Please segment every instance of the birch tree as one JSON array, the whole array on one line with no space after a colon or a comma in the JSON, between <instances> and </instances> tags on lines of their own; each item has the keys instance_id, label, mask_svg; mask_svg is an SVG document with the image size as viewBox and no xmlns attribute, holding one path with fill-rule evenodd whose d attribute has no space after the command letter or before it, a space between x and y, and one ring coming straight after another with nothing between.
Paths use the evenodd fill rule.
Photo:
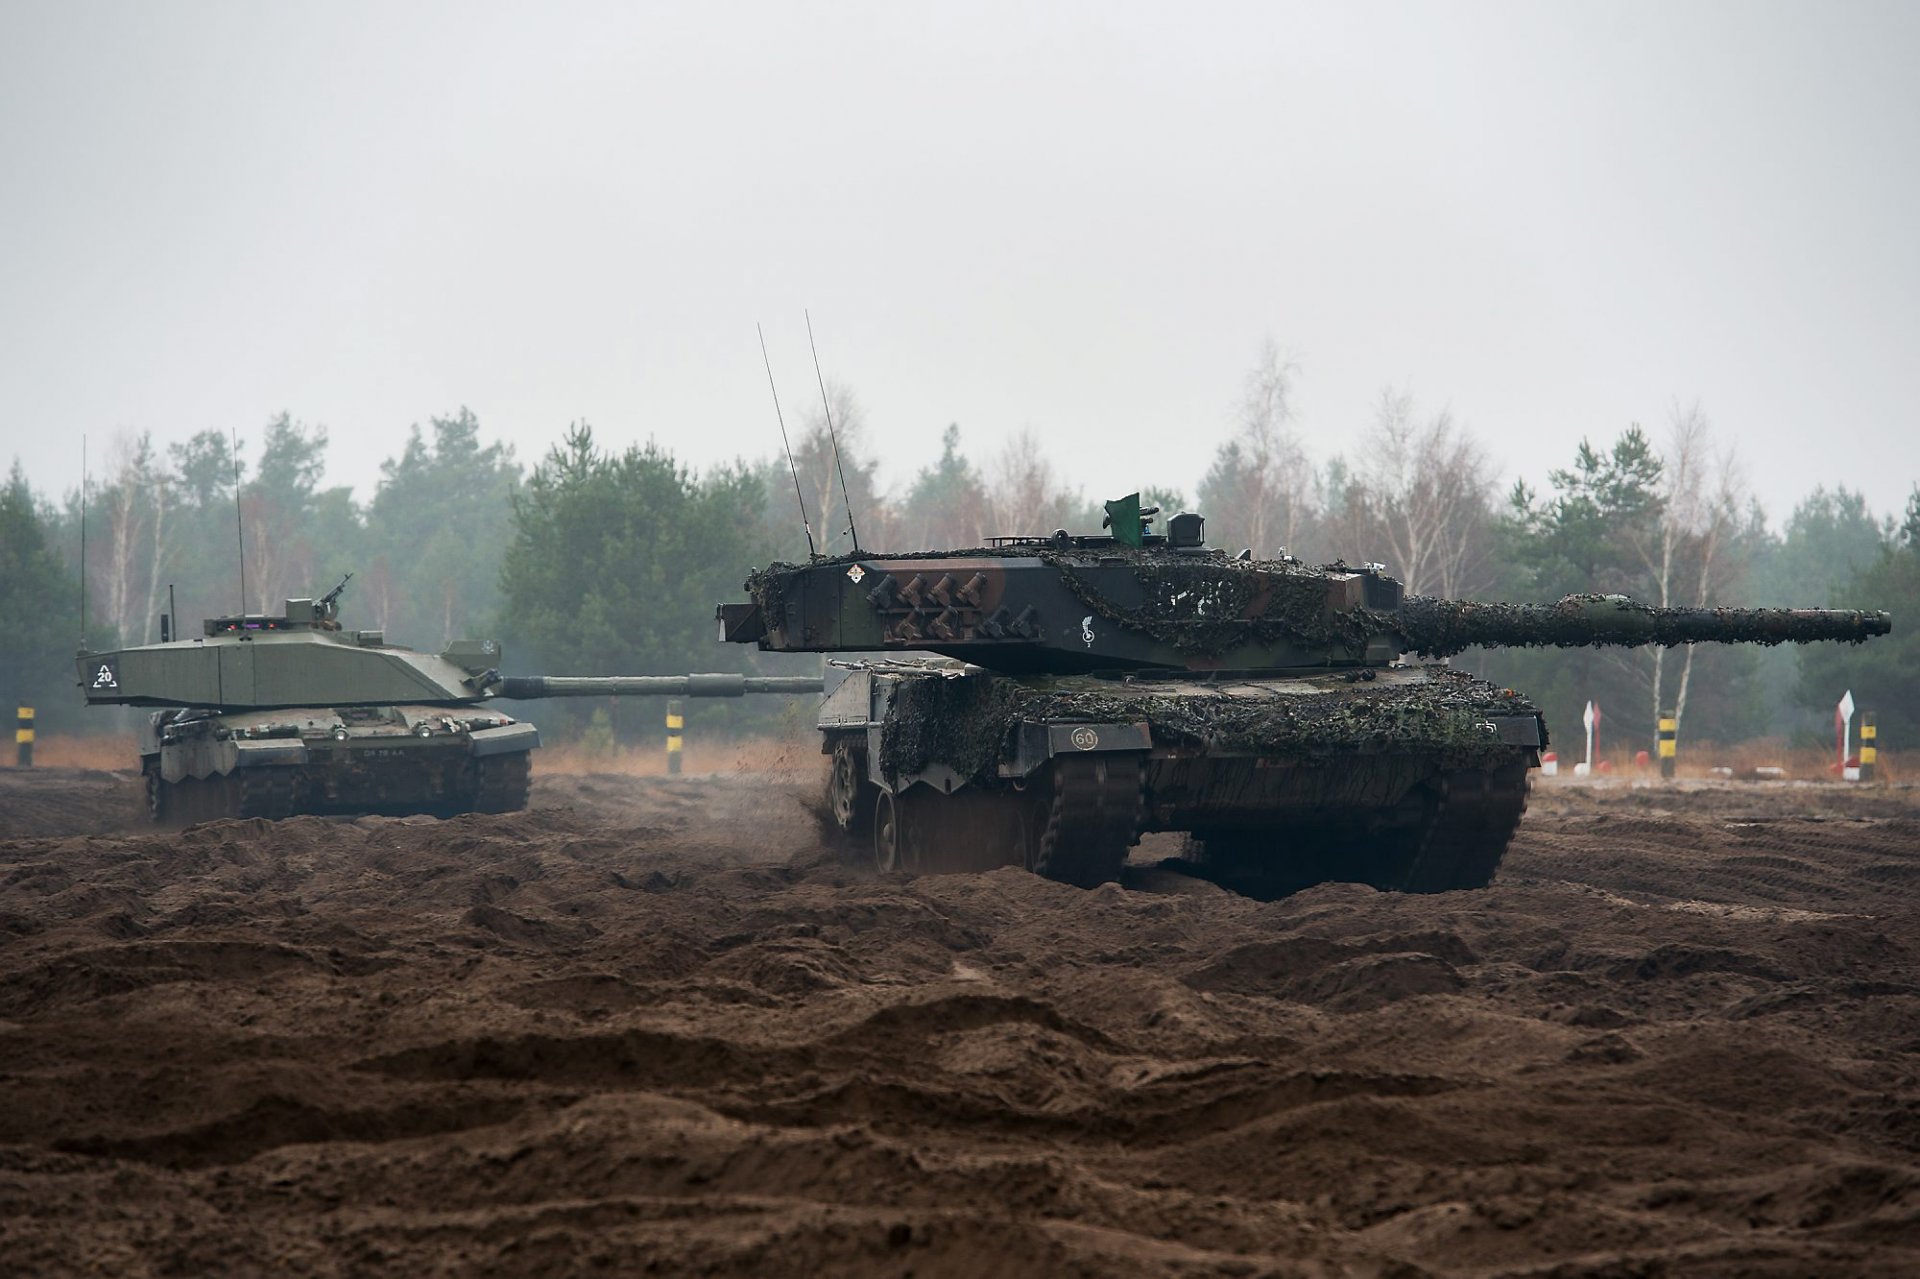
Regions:
<instances>
[{"instance_id":1,"label":"birch tree","mask_svg":"<svg viewBox=\"0 0 1920 1279\"><path fill-rule=\"evenodd\" d=\"M1032 429L1024 429L1009 439L995 458L990 470L988 490L993 526L1004 535L1044 535L1073 522L1075 500L1060 481Z\"/></svg>"},{"instance_id":2,"label":"birch tree","mask_svg":"<svg viewBox=\"0 0 1920 1279\"><path fill-rule=\"evenodd\" d=\"M92 557L97 586L95 594L116 637L122 642L143 642L156 637L157 599L166 556L166 523L171 479L156 459L149 432L138 436L118 436L109 451L110 469L95 506L101 513L99 550Z\"/></svg>"},{"instance_id":3,"label":"birch tree","mask_svg":"<svg viewBox=\"0 0 1920 1279\"><path fill-rule=\"evenodd\" d=\"M1298 370L1269 337L1245 380L1232 435L1219 447L1199 490L1200 503L1222 538L1239 541L1265 558L1296 545L1311 515L1312 469L1293 426L1293 386Z\"/></svg>"},{"instance_id":4,"label":"birch tree","mask_svg":"<svg viewBox=\"0 0 1920 1279\"><path fill-rule=\"evenodd\" d=\"M1661 514L1648 535L1635 538L1659 607L1704 606L1721 590L1726 574L1726 546L1738 530L1747 498L1741 470L1733 449L1721 449L1712 437L1711 425L1697 403L1683 409L1677 402L1672 409L1662 457ZM1663 645L1652 647L1651 690L1656 721L1667 707L1667 651ZM1671 702L1677 720L1683 720L1695 662L1695 645L1685 645Z\"/></svg>"},{"instance_id":5,"label":"birch tree","mask_svg":"<svg viewBox=\"0 0 1920 1279\"><path fill-rule=\"evenodd\" d=\"M1412 393L1383 388L1364 445L1358 474L1362 494L1394 568L1409 592L1454 598L1485 585L1484 565L1493 480L1491 463L1481 446L1443 410L1423 423L1417 420Z\"/></svg>"},{"instance_id":6,"label":"birch tree","mask_svg":"<svg viewBox=\"0 0 1920 1279\"><path fill-rule=\"evenodd\" d=\"M855 541L868 548L886 546L892 527L876 482L877 463L867 458L865 413L853 392L839 383L827 383L827 402L788 416L800 426L793 442L793 462L819 554L836 555L854 550ZM792 494L792 475L787 475L785 485L776 487L769 467L767 478L769 524L778 529L790 529L793 522L791 499L774 496ZM778 468L784 476L788 470L784 458ZM826 405L831 405L830 423Z\"/></svg>"}]
</instances>

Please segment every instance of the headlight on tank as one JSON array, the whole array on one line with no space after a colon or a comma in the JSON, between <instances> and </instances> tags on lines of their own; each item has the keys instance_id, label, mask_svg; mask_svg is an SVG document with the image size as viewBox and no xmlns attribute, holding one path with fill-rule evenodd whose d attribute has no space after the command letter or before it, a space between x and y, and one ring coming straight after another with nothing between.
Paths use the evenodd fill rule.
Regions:
<instances>
[{"instance_id":1,"label":"headlight on tank","mask_svg":"<svg viewBox=\"0 0 1920 1279\"><path fill-rule=\"evenodd\" d=\"M423 737L427 737L431 735L433 731L432 725L429 722L423 721L413 727L413 732L416 736Z\"/></svg>"},{"instance_id":2,"label":"headlight on tank","mask_svg":"<svg viewBox=\"0 0 1920 1279\"><path fill-rule=\"evenodd\" d=\"M332 731L332 735L335 740L342 741L346 741L349 736L348 729L344 726L337 726Z\"/></svg>"}]
</instances>

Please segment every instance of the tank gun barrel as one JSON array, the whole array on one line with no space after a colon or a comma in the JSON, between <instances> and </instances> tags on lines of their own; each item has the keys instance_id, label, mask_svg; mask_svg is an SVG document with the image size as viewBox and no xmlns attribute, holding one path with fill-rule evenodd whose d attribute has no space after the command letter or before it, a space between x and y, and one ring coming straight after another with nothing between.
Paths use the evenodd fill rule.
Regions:
<instances>
[{"instance_id":1,"label":"tank gun barrel","mask_svg":"<svg viewBox=\"0 0 1920 1279\"><path fill-rule=\"evenodd\" d=\"M1891 616L1883 611L1764 608L1654 608L1617 595L1570 595L1551 605L1482 603L1417 596L1406 597L1391 626L1406 641L1410 650L1436 656L1452 655L1471 647L1553 647L1678 645L1703 642L1771 645L1829 640L1856 643L1891 631Z\"/></svg>"},{"instance_id":2,"label":"tank gun barrel","mask_svg":"<svg viewBox=\"0 0 1920 1279\"><path fill-rule=\"evenodd\" d=\"M523 700L568 697L614 696L737 697L749 694L799 694L823 692L824 682L821 676L752 676L724 673L700 673L680 676L562 677L546 676L504 677L488 691L492 697Z\"/></svg>"}]
</instances>

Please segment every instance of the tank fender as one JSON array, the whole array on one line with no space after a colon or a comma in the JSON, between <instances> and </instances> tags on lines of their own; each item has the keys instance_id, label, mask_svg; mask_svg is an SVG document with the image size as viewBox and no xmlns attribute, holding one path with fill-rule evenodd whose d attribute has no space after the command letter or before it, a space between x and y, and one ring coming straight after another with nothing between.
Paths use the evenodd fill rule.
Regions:
<instances>
[{"instance_id":1,"label":"tank fender","mask_svg":"<svg viewBox=\"0 0 1920 1279\"><path fill-rule=\"evenodd\" d=\"M1526 715L1493 716L1487 721L1493 725L1499 741L1506 745L1538 748L1546 744L1543 718L1538 712Z\"/></svg>"},{"instance_id":2,"label":"tank fender","mask_svg":"<svg viewBox=\"0 0 1920 1279\"><path fill-rule=\"evenodd\" d=\"M275 766L301 766L308 762L308 749L298 738L292 739L241 740L229 742L234 754L232 767L236 769Z\"/></svg>"},{"instance_id":3,"label":"tank fender","mask_svg":"<svg viewBox=\"0 0 1920 1279\"><path fill-rule=\"evenodd\" d=\"M864 729L877 724L880 717L875 712L873 696L873 676L869 671L854 670L823 700L817 714L817 726L822 730Z\"/></svg>"},{"instance_id":4,"label":"tank fender","mask_svg":"<svg viewBox=\"0 0 1920 1279\"><path fill-rule=\"evenodd\" d=\"M524 722L516 723L474 731L471 735L470 750L474 757L481 758L536 749L541 743L536 725Z\"/></svg>"},{"instance_id":5,"label":"tank fender","mask_svg":"<svg viewBox=\"0 0 1920 1279\"><path fill-rule=\"evenodd\" d=\"M1107 752L1147 751L1152 745L1150 726L1144 722L1131 723L1021 723L1015 735L1013 758L1002 763L999 771L1002 777L1015 778L1029 776L1055 756Z\"/></svg>"}]
</instances>

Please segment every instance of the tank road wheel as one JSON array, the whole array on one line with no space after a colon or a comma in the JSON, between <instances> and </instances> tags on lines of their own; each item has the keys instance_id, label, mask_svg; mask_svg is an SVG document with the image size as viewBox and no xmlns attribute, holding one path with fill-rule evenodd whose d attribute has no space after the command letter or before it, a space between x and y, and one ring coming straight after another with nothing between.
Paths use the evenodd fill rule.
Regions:
<instances>
[{"instance_id":1,"label":"tank road wheel","mask_svg":"<svg viewBox=\"0 0 1920 1279\"><path fill-rule=\"evenodd\" d=\"M145 765L143 769L146 809L149 819L156 824L164 823L171 815L171 788L162 776L159 764L155 761Z\"/></svg>"},{"instance_id":2,"label":"tank road wheel","mask_svg":"<svg viewBox=\"0 0 1920 1279\"><path fill-rule=\"evenodd\" d=\"M1056 757L1053 764L1053 791L1047 821L1039 838L1032 868L1041 875L1081 887L1092 887L1117 878L1130 848L1137 840L1144 807L1143 766L1138 755L1117 752Z\"/></svg>"},{"instance_id":3,"label":"tank road wheel","mask_svg":"<svg viewBox=\"0 0 1920 1279\"><path fill-rule=\"evenodd\" d=\"M1483 888L1491 882L1527 804L1525 766L1516 764L1489 770L1458 770L1444 775L1428 786L1430 813L1424 824L1377 850L1367 882L1385 890L1424 893Z\"/></svg>"},{"instance_id":4,"label":"tank road wheel","mask_svg":"<svg viewBox=\"0 0 1920 1279\"><path fill-rule=\"evenodd\" d=\"M902 871L906 869L900 825L900 807L894 794L881 789L876 799L872 823L873 842L876 868L883 873Z\"/></svg>"},{"instance_id":5,"label":"tank road wheel","mask_svg":"<svg viewBox=\"0 0 1920 1279\"><path fill-rule=\"evenodd\" d=\"M472 811L487 813L504 813L524 810L530 801L530 753L522 751L486 757L474 761L474 783Z\"/></svg>"},{"instance_id":6,"label":"tank road wheel","mask_svg":"<svg viewBox=\"0 0 1920 1279\"><path fill-rule=\"evenodd\" d=\"M827 797L829 813L838 829L847 835L858 836L866 833L874 813L878 788L867 778L865 743L849 736L834 742Z\"/></svg>"}]
</instances>

